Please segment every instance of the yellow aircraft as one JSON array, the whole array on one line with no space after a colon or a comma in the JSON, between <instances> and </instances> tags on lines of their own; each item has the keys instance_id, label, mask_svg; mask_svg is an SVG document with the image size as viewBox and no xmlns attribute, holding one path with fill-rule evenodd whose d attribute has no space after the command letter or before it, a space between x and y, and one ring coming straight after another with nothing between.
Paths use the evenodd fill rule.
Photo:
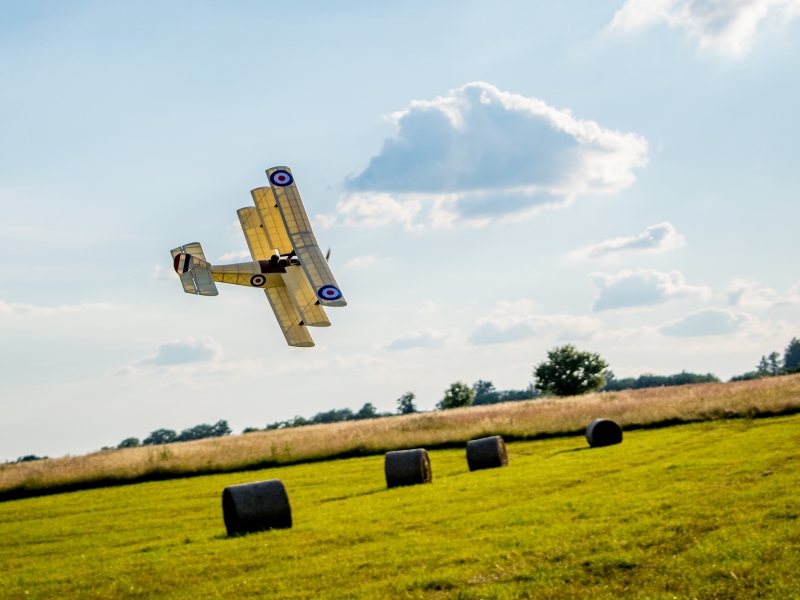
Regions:
<instances>
[{"instance_id":1,"label":"yellow aircraft","mask_svg":"<svg viewBox=\"0 0 800 600\"><path fill-rule=\"evenodd\" d=\"M307 327L326 327L331 325L323 306L342 307L347 304L314 235L291 171L288 167L275 167L267 170L270 187L262 187L250 191L256 206L241 208L237 212L253 261L221 266L209 264L199 243L186 244L171 251L174 267L179 276L186 293L208 296L218 296L215 281L263 289L289 346L310 347L315 345Z\"/></svg>"}]
</instances>

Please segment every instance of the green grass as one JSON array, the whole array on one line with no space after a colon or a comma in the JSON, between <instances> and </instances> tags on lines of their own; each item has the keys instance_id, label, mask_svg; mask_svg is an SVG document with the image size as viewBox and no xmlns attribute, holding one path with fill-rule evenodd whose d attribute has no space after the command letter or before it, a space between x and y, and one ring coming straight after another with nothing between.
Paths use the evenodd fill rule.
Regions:
<instances>
[{"instance_id":1,"label":"green grass","mask_svg":"<svg viewBox=\"0 0 800 600\"><path fill-rule=\"evenodd\" d=\"M570 598L800 598L800 499L800 416L767 419L720 421L627 433L621 446L588 450L582 437L508 444L510 467L469 474L462 449L431 452L434 481L429 485L386 490L380 456L298 465L264 470L131 485L0 503L0 596L10 598L240 598ZM293 509L294 529L226 538L221 513L221 491L226 485L277 477L285 482Z\"/></svg>"}]
</instances>

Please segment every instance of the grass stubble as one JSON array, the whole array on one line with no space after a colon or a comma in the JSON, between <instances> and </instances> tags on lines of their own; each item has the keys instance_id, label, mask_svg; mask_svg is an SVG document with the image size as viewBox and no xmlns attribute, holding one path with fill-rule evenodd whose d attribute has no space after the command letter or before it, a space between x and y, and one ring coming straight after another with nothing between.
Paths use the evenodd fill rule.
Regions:
<instances>
[{"instance_id":1,"label":"grass stubble","mask_svg":"<svg viewBox=\"0 0 800 600\"><path fill-rule=\"evenodd\" d=\"M369 420L310 426L156 446L101 451L85 455L14 464L0 465L0 500L112 485L254 469L335 458L381 454L387 451L415 447L438 448L458 446L471 439L500 434L507 440L533 440L557 436L582 434L588 424L597 417L616 420L626 430L728 418L751 418L800 413L800 374L752 381L717 384L702 384L593 394L577 397L515 402Z\"/></svg>"},{"instance_id":2,"label":"grass stubble","mask_svg":"<svg viewBox=\"0 0 800 600\"><path fill-rule=\"evenodd\" d=\"M582 438L568 437L508 443L509 467L469 473L463 448L432 451L433 484L386 490L381 456L373 456L89 490L0 503L0 598L225 598L246 597L338 599L385 598L453 599L742 598L800 598L797 567L800 563L800 503L796 493L800 479L800 415L762 419L719 420L660 429L627 431L622 445L590 450ZM227 538L220 509L221 490L227 485L277 477L285 482L294 513L294 528Z\"/></svg>"}]
</instances>

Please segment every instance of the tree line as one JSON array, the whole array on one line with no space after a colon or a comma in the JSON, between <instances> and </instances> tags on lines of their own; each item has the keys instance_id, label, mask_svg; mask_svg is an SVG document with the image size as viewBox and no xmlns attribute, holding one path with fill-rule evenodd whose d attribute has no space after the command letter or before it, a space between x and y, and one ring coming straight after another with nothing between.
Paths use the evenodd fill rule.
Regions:
<instances>
[{"instance_id":1,"label":"tree line","mask_svg":"<svg viewBox=\"0 0 800 600\"><path fill-rule=\"evenodd\" d=\"M597 353L582 351L570 344L549 350L546 359L533 367L533 382L524 390L497 390L491 381L479 380L471 386L462 381L453 382L445 391L442 398L436 405L436 411L463 407L542 398L580 395L596 391L605 392L700 383L721 382L714 374L697 374L684 371L673 375L644 374L635 378L617 379L606 361ZM318 424L363 420L417 413L416 394L410 390L396 400L396 412L379 412L370 401L356 411L346 408L322 411L309 418L297 416L291 419L267 424L263 429L248 426L243 433L300 427ZM229 435L232 431L224 419L213 425L202 424L183 430L180 434L168 429L157 429L142 441L134 437L123 440L117 447L126 448L144 445L157 445ZM776 352L763 356L755 370L732 378L731 382L800 372L800 340L793 338L782 354ZM20 457L17 462L36 460L39 456Z\"/></svg>"}]
</instances>

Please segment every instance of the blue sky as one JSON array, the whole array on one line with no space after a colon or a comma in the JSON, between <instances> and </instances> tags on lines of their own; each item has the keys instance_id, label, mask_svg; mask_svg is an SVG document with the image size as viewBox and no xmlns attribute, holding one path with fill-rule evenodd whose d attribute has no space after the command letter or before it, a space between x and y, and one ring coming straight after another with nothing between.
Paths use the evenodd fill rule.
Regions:
<instances>
[{"instance_id":1,"label":"blue sky","mask_svg":"<svg viewBox=\"0 0 800 600\"><path fill-rule=\"evenodd\" d=\"M760 357L800 335L800 273L797 268L796 223L800 221L799 184L800 3L796 0L611 0L599 2L408 2L392 7L370 3L264 2L0 3L0 357L0 460L31 454L82 453L166 426L174 430L226 418L235 430L335 407L358 408L367 401L389 411L403 392L415 390L422 408L432 408L451 381L489 379L500 388L525 388L549 348L568 342L602 354L618 376L681 371L712 372L723 378L752 369ZM169 249L200 240L211 262L238 261L246 248L234 211L250 203L249 190L266 184L265 168L291 166L322 245L333 248L331 264L350 306L329 311L333 327L314 331L315 349L287 348L262 293L224 285L215 299L185 295L171 270Z\"/></svg>"}]
</instances>

